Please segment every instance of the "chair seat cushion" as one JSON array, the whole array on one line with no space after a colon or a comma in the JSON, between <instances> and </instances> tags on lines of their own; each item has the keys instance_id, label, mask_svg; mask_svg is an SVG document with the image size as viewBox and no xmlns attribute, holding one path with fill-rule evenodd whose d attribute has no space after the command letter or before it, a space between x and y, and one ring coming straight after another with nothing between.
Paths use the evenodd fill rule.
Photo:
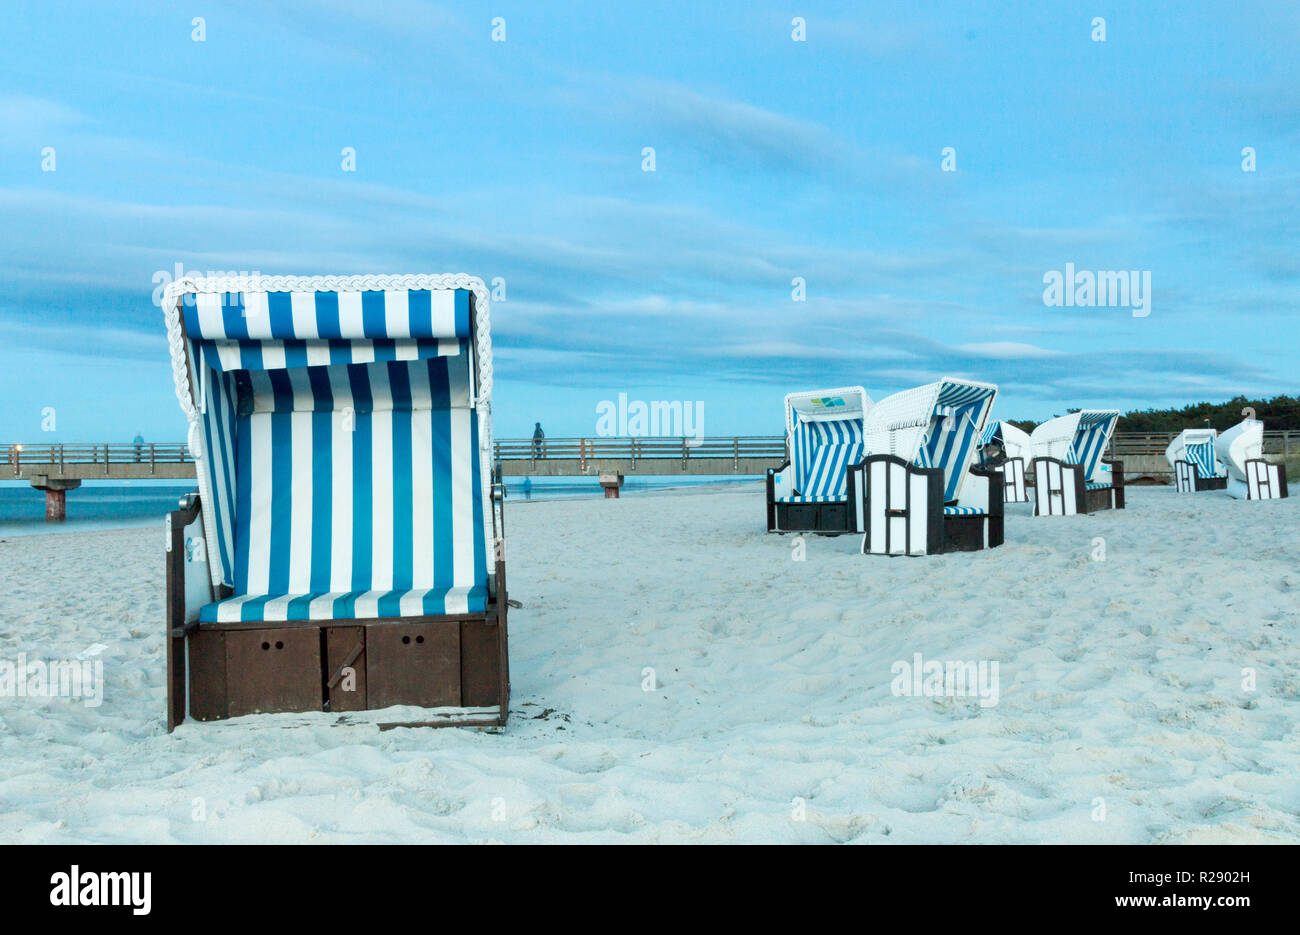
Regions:
<instances>
[{"instance_id":1,"label":"chair seat cushion","mask_svg":"<svg viewBox=\"0 0 1300 935\"><path fill-rule=\"evenodd\" d=\"M845 497L829 495L819 496L788 495L776 498L779 503L834 503L845 502Z\"/></svg>"},{"instance_id":2,"label":"chair seat cushion","mask_svg":"<svg viewBox=\"0 0 1300 935\"><path fill-rule=\"evenodd\" d=\"M1108 489L1112 487L1112 483L1094 482L1089 482L1085 484L1087 490L1097 490Z\"/></svg>"},{"instance_id":3,"label":"chair seat cushion","mask_svg":"<svg viewBox=\"0 0 1300 935\"><path fill-rule=\"evenodd\" d=\"M957 516L984 515L986 510L976 507L952 506L944 506L943 510L944 516Z\"/></svg>"},{"instance_id":4,"label":"chair seat cushion","mask_svg":"<svg viewBox=\"0 0 1300 935\"><path fill-rule=\"evenodd\" d=\"M480 586L384 591L321 592L279 595L248 595L232 597L200 608L199 622L264 622L386 618L485 612L487 602L487 587Z\"/></svg>"}]
</instances>

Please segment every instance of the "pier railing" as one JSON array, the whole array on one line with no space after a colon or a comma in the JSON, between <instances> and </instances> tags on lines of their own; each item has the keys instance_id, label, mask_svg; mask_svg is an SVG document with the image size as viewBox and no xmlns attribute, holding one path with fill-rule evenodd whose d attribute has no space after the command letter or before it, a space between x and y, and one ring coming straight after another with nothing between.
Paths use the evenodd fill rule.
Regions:
<instances>
[{"instance_id":1,"label":"pier railing","mask_svg":"<svg viewBox=\"0 0 1300 935\"><path fill-rule=\"evenodd\" d=\"M495 442L496 460L587 459L606 457L628 458L635 460L658 458L689 459L728 457L735 459L746 458L785 458L785 440L783 436L746 436L742 437L616 437L586 438L551 438L535 441L527 439L502 439Z\"/></svg>"},{"instance_id":2,"label":"pier railing","mask_svg":"<svg viewBox=\"0 0 1300 935\"><path fill-rule=\"evenodd\" d=\"M187 447L184 443L127 443L123 444L53 444L39 445L13 444L0 447L0 477L18 478L34 472L74 476L84 479L101 475L107 477L148 477L151 467L156 474L159 465L164 466L164 476L185 476L174 473L177 465L193 463Z\"/></svg>"},{"instance_id":3,"label":"pier railing","mask_svg":"<svg viewBox=\"0 0 1300 935\"><path fill-rule=\"evenodd\" d=\"M658 473L667 474L724 475L762 475L768 468L778 466L786 457L784 436L737 436L733 437L636 437L502 439L495 443L495 457L505 475L541 475Z\"/></svg>"},{"instance_id":4,"label":"pier railing","mask_svg":"<svg viewBox=\"0 0 1300 935\"><path fill-rule=\"evenodd\" d=\"M762 474L786 459L785 436L763 436L546 438L535 442L531 439L498 439L495 443L495 458L506 475L548 475L610 473ZM181 478L193 476L192 457L183 443L117 443L113 444L13 444L0 446L0 479L29 480L38 477L145 479L150 477ZM1162 471L1163 455L1175 433L1115 433L1108 454L1120 458L1160 458L1160 463L1152 462L1151 470ZM1264 453L1285 458L1300 456L1300 431L1265 431Z\"/></svg>"}]
</instances>

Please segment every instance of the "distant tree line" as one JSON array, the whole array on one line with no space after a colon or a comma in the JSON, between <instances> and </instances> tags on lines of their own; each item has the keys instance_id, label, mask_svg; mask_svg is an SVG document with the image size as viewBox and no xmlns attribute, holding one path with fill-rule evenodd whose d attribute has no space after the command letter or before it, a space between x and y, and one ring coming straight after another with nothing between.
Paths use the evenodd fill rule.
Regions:
<instances>
[{"instance_id":1,"label":"distant tree line","mask_svg":"<svg viewBox=\"0 0 1300 935\"><path fill-rule=\"evenodd\" d=\"M1222 403L1199 402L1179 408L1139 410L1120 415L1116 432L1161 433L1175 433L1187 428L1211 427L1223 431L1243 420L1242 409L1253 407L1257 417L1263 421L1267 430L1300 430L1300 397L1280 395L1267 400L1239 396ZM1033 421L1007 420L1029 433L1039 424Z\"/></svg>"}]
</instances>

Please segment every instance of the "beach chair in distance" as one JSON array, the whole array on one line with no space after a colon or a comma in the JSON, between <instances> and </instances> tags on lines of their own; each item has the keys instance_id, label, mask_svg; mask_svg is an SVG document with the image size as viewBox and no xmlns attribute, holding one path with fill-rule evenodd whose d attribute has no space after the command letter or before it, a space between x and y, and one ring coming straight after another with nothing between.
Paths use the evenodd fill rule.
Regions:
<instances>
[{"instance_id":1,"label":"beach chair in distance","mask_svg":"<svg viewBox=\"0 0 1300 935\"><path fill-rule=\"evenodd\" d=\"M979 453L981 465L1001 468L1004 476L1004 503L1026 503L1030 501L1026 478L1027 465L1030 454L1029 435L1009 422L993 420L988 422L981 435Z\"/></svg>"},{"instance_id":2,"label":"beach chair in distance","mask_svg":"<svg viewBox=\"0 0 1300 935\"><path fill-rule=\"evenodd\" d=\"M1247 419L1219 435L1215 440L1215 452L1226 468L1227 474L1226 492L1233 498L1255 500L1285 498L1289 496L1285 465L1266 461L1263 454L1263 422L1256 419Z\"/></svg>"},{"instance_id":3,"label":"beach chair in distance","mask_svg":"<svg viewBox=\"0 0 1300 935\"><path fill-rule=\"evenodd\" d=\"M1196 492L1208 490L1222 490L1226 488L1228 479L1226 470L1216 457L1215 450L1216 430L1211 429L1186 429L1179 433L1167 447L1166 456L1174 472L1175 488L1178 492Z\"/></svg>"},{"instance_id":4,"label":"beach chair in distance","mask_svg":"<svg viewBox=\"0 0 1300 935\"><path fill-rule=\"evenodd\" d=\"M1047 421L1036 427L1030 437L1035 490L1034 515L1073 515L1107 509L1123 509L1125 505L1123 465L1121 461L1105 461L1103 457L1119 417L1117 410L1079 410Z\"/></svg>"},{"instance_id":5,"label":"beach chair in distance","mask_svg":"<svg viewBox=\"0 0 1300 935\"><path fill-rule=\"evenodd\" d=\"M849 489L855 491L856 528L863 533L863 554L923 555L1001 546L1004 536L1003 494L1005 485L1001 468L972 466L987 417L997 392L995 385L953 378L896 393L874 404L864 421L865 458L850 470Z\"/></svg>"},{"instance_id":6,"label":"beach chair in distance","mask_svg":"<svg viewBox=\"0 0 1300 935\"><path fill-rule=\"evenodd\" d=\"M163 305L178 397L187 418L199 492L168 517L167 584L168 729L189 717L205 721L261 712L314 711L342 712L403 706L433 710L401 724L500 726L507 719L509 691L503 493L491 475L491 357L488 293L481 279L458 275L184 278L166 287Z\"/></svg>"},{"instance_id":7,"label":"beach chair in distance","mask_svg":"<svg viewBox=\"0 0 1300 935\"><path fill-rule=\"evenodd\" d=\"M787 394L784 400L788 458L777 468L767 470L766 478L767 532L812 532L836 534L854 531L847 469L862 457L862 427L864 415L873 404L861 386Z\"/></svg>"}]
</instances>

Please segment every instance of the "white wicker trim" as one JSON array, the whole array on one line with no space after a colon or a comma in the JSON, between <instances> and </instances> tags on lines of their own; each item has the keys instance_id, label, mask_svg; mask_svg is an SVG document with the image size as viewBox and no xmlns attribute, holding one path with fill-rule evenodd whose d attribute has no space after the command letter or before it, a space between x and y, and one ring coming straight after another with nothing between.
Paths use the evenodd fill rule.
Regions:
<instances>
[{"instance_id":1,"label":"white wicker trim","mask_svg":"<svg viewBox=\"0 0 1300 935\"><path fill-rule=\"evenodd\" d=\"M784 399L786 424L787 433L792 433L795 427L794 422L794 403L799 400L811 398L819 398L833 396L855 397L859 399L862 416L872 407L872 401L862 386L848 386L824 390L803 391L787 394ZM840 421L844 420L831 416L824 421ZM853 418L849 415L842 418Z\"/></svg>"},{"instance_id":2,"label":"white wicker trim","mask_svg":"<svg viewBox=\"0 0 1300 935\"><path fill-rule=\"evenodd\" d=\"M189 362L181 325L181 297L186 294L241 292L345 292L453 289L467 289L475 296L476 341L478 377L475 405L478 414L480 439L480 468L484 485L484 533L489 575L495 586L493 524L490 520L493 449L491 402L493 375L490 329L490 299L488 289L481 278L461 273L447 274L375 274L340 276L283 276L183 277L169 284L164 291L163 309L177 397L189 423L188 444L194 457L214 586L223 583L215 541L207 532L216 529L216 517L212 509L211 486L201 452L195 451L201 437L200 420L191 392Z\"/></svg>"},{"instance_id":3,"label":"white wicker trim","mask_svg":"<svg viewBox=\"0 0 1300 935\"><path fill-rule=\"evenodd\" d=\"M1034 457L1048 457L1063 458L1073 442L1082 411L1051 419L1037 426L1031 434L1031 450Z\"/></svg>"},{"instance_id":4,"label":"white wicker trim","mask_svg":"<svg viewBox=\"0 0 1300 935\"><path fill-rule=\"evenodd\" d=\"M940 382L935 382L896 393L877 402L865 420L864 435L866 450L872 454L891 454L910 462L916 458L923 435L940 390ZM909 433L902 440L896 436L901 432Z\"/></svg>"}]
</instances>

